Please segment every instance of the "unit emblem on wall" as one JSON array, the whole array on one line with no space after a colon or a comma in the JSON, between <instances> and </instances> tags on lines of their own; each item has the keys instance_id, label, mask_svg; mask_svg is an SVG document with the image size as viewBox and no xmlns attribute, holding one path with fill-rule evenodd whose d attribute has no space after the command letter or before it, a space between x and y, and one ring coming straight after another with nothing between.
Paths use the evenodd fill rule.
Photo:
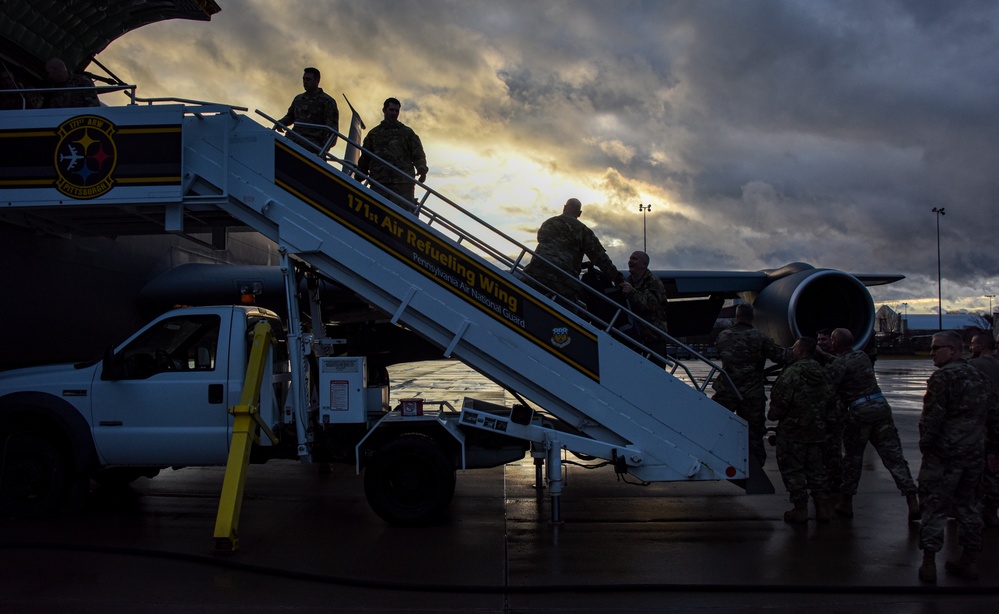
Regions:
<instances>
[{"instance_id":1,"label":"unit emblem on wall","mask_svg":"<svg viewBox=\"0 0 999 614\"><path fill-rule=\"evenodd\" d=\"M77 116L63 123L57 130L58 141L55 153L54 162L57 175L56 187L59 192L73 198L82 200L96 198L110 191L114 186L113 174L117 163L117 153L114 137L117 128L106 119L96 116Z\"/></svg>"},{"instance_id":2,"label":"unit emblem on wall","mask_svg":"<svg viewBox=\"0 0 999 614\"><path fill-rule=\"evenodd\" d=\"M564 327L555 327L552 332L551 343L558 348L563 348L568 345L571 341L568 331L568 328Z\"/></svg>"}]
</instances>

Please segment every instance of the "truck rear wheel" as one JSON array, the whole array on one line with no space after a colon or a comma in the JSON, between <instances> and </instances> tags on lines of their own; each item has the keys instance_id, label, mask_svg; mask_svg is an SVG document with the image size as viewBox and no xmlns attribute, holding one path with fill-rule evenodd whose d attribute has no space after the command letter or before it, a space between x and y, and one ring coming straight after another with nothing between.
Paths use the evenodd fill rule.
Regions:
<instances>
[{"instance_id":1,"label":"truck rear wheel","mask_svg":"<svg viewBox=\"0 0 999 614\"><path fill-rule=\"evenodd\" d=\"M69 472L65 460L56 445L49 440L39 436L27 434L12 435L6 442L0 442L0 513L18 517L34 517L46 515L52 512L65 500L69 490Z\"/></svg>"},{"instance_id":2,"label":"truck rear wheel","mask_svg":"<svg viewBox=\"0 0 999 614\"><path fill-rule=\"evenodd\" d=\"M369 504L376 513L390 524L404 526L416 526L429 524L439 521L453 497L456 481L453 463L434 439L426 435L413 433L405 435L386 444L375 453L365 470L364 482L365 492Z\"/></svg>"}]
</instances>

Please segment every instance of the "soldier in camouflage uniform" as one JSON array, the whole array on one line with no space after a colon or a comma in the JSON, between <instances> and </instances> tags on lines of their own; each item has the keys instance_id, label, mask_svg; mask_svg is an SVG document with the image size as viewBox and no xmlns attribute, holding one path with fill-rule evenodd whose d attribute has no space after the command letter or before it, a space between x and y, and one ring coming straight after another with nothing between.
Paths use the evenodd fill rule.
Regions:
<instances>
[{"instance_id":1,"label":"soldier in camouflage uniform","mask_svg":"<svg viewBox=\"0 0 999 614\"><path fill-rule=\"evenodd\" d=\"M982 491L983 517L986 527L999 527L999 519L996 514L999 509L999 440L986 440L986 461L982 478ZM968 362L988 376L995 390L999 393L999 360L994 356L995 342L989 333L980 333L973 336L970 346L972 357Z\"/></svg>"},{"instance_id":2,"label":"soldier in camouflage uniform","mask_svg":"<svg viewBox=\"0 0 999 614\"><path fill-rule=\"evenodd\" d=\"M970 579L978 579L977 560L982 547L983 521L978 497L987 435L994 439L999 433L999 399L987 376L961 358L962 342L960 335L951 330L933 335L931 350L936 371L928 379L919 426L922 461L919 473L919 486L923 517L918 542L924 554L918 577L922 582L936 582L935 553L940 551L944 544L948 505L953 502L959 531L959 543L964 547L960 559L946 562L946 569L953 574Z\"/></svg>"},{"instance_id":3,"label":"soldier in camouflage uniform","mask_svg":"<svg viewBox=\"0 0 999 614\"><path fill-rule=\"evenodd\" d=\"M864 350L852 350L853 336L848 329L836 328L831 335L833 349L837 356L828 367L830 375L847 414L844 422L843 439L844 445L843 478L840 503L835 508L837 513L847 517L853 517L852 500L857 491L862 469L864 450L869 442L873 445L907 502L910 521L919 520L920 514L917 498L917 488L903 454L898 432L893 419L891 408L878 385L872 363Z\"/></svg>"},{"instance_id":4,"label":"soldier in camouflage uniform","mask_svg":"<svg viewBox=\"0 0 999 614\"><path fill-rule=\"evenodd\" d=\"M786 522L800 524L807 522L808 516L807 502L810 491L815 503L817 521L830 521L828 485L823 456L826 434L826 417L829 405L834 402L835 390L827 372L814 358L816 341L802 336L791 348L794 363L784 369L771 389L770 406L767 418L778 423L776 438L776 456L778 465L793 508L783 514Z\"/></svg>"},{"instance_id":5,"label":"soldier in camouflage uniform","mask_svg":"<svg viewBox=\"0 0 999 614\"><path fill-rule=\"evenodd\" d=\"M339 114L336 102L319 87L321 75L318 69L311 67L304 68L302 80L305 91L294 98L285 116L277 121L286 126L294 125L292 137L302 137L295 140L303 143L308 142L319 148L323 147L328 139L332 136L329 147L335 145L337 138L334 133L318 128L297 125L301 122L328 126L334 130L339 130Z\"/></svg>"},{"instance_id":6,"label":"soldier in camouflage uniform","mask_svg":"<svg viewBox=\"0 0 999 614\"><path fill-rule=\"evenodd\" d=\"M561 215L550 218L543 223L537 233L538 245L534 253L549 262L544 262L539 258L534 258L524 269L525 273L548 289L572 301L577 301L581 284L572 280L579 277L584 256L589 258L607 280L616 283L621 281L623 277L612 262L593 231L578 219L581 214L581 201L571 197L565 204ZM566 273L562 274L551 265L554 265Z\"/></svg>"},{"instance_id":7,"label":"soldier in camouflage uniform","mask_svg":"<svg viewBox=\"0 0 999 614\"><path fill-rule=\"evenodd\" d=\"M732 388L726 377L716 377L712 385L715 391L713 399L747 421L749 429L749 451L762 467L767 459L763 440L766 434L766 400L764 367L768 359L778 364L786 364L790 358L790 352L775 343L769 335L753 327L754 312L751 305L743 303L736 307L736 323L718 334L715 346L721 358L723 368L736 387Z\"/></svg>"},{"instance_id":8,"label":"soldier in camouflage uniform","mask_svg":"<svg viewBox=\"0 0 999 614\"><path fill-rule=\"evenodd\" d=\"M628 263L629 274L625 277L620 287L623 294L628 302L629 309L661 330L667 333L667 296L665 288L661 280L649 270L650 258L644 251L635 251L630 257ZM665 349L663 337L652 332L645 333L640 324L634 323L638 328L637 337L652 349L660 353Z\"/></svg>"},{"instance_id":9,"label":"soldier in camouflage uniform","mask_svg":"<svg viewBox=\"0 0 999 614\"><path fill-rule=\"evenodd\" d=\"M415 196L415 184L412 178L416 174L421 183L426 181L428 170L426 156L419 136L409 127L398 121L402 104L395 98L387 98L383 105L383 121L366 135L363 141L364 151L358 161L358 169L369 176L374 190L412 211L416 209ZM387 162L390 166L373 157L369 152Z\"/></svg>"},{"instance_id":10,"label":"soldier in camouflage uniform","mask_svg":"<svg viewBox=\"0 0 999 614\"><path fill-rule=\"evenodd\" d=\"M827 434L824 455L825 465L831 493L839 493L841 489L843 473L842 467L843 457L843 424L846 412L841 400L838 395L828 409L826 424L827 428ZM831 338L832 329L827 328L817 331L816 336L817 345L816 360L824 366L832 362L835 358L833 354Z\"/></svg>"},{"instance_id":11,"label":"soldier in camouflage uniform","mask_svg":"<svg viewBox=\"0 0 999 614\"><path fill-rule=\"evenodd\" d=\"M64 61L58 58L52 58L46 63L45 68L49 85L54 88L95 88L94 81L82 75L70 74ZM43 108L95 107L100 106L96 90L63 91L48 92L44 97Z\"/></svg>"}]
</instances>

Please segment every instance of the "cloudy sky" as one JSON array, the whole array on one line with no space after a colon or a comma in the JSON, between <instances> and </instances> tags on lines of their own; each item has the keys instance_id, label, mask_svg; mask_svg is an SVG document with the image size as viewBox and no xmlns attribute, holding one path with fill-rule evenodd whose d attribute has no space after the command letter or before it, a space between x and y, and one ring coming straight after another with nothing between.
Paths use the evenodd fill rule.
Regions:
<instances>
[{"instance_id":1,"label":"cloudy sky","mask_svg":"<svg viewBox=\"0 0 999 614\"><path fill-rule=\"evenodd\" d=\"M947 208L940 220L944 310L988 311L988 294L999 294L995 243L999 231L999 4L991 0L686 1L450 0L217 0L223 11L209 23L174 21L140 28L116 41L98 58L145 96L173 96L236 104L280 117L301 87L301 68L312 65L323 71L322 88L337 99L346 131L345 93L370 127L381 121L380 102L390 95L403 99L402 121L422 135L431 171L427 183L533 248L536 227L574 195L584 202L583 220L595 229L616 265L624 269L628 254L644 244L640 203L653 205L645 217L653 269L759 270L797 261L859 273L904 273L905 281L872 290L877 306L908 304L908 313L936 312L936 207Z\"/></svg>"}]
</instances>

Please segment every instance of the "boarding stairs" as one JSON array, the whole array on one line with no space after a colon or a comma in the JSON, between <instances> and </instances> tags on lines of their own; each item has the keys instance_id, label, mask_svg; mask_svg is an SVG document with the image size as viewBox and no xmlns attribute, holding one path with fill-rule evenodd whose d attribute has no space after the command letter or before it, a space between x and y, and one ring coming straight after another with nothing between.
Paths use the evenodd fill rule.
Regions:
<instances>
[{"instance_id":1,"label":"boarding stairs","mask_svg":"<svg viewBox=\"0 0 999 614\"><path fill-rule=\"evenodd\" d=\"M124 212L142 223L160 225L163 232L190 233L231 223L260 233L277 243L281 252L302 260L324 276L348 288L404 326L441 347L443 356L456 358L521 398L552 414L583 438L599 441L615 450L615 468L645 481L740 480L748 477L747 423L706 396L709 379L720 374L718 367L675 339L664 337L665 342L705 361L707 377L696 377L687 366L620 331L624 321L653 327L619 305L609 302L602 311L570 302L525 281L523 268L533 252L472 213L421 183L414 207L402 207L372 191L369 178L352 172L351 162L311 151L269 127L274 121L263 114L267 127L232 106L137 100L134 105L88 109L15 111L3 134L9 147L30 142L51 160L68 140L101 140L116 158L116 171L90 186L74 185L80 178L57 168L55 181L42 176L4 183L3 214L93 220ZM573 450L573 436L563 447Z\"/></svg>"}]
</instances>

